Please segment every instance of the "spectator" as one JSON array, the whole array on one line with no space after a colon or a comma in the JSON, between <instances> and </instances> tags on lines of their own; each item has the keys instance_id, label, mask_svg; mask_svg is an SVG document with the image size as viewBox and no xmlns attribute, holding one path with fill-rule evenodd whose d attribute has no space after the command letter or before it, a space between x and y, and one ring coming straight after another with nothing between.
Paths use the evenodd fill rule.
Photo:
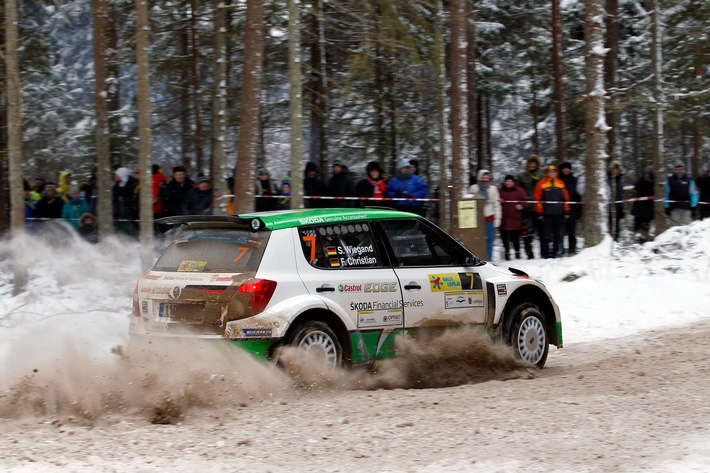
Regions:
<instances>
[{"instance_id":1,"label":"spectator","mask_svg":"<svg viewBox=\"0 0 710 473\"><path fill-rule=\"evenodd\" d=\"M696 208L699 196L694 181L686 174L683 162L678 162L675 167L675 172L668 177L664 191L665 196L664 203L666 214L670 216L672 222L677 225L686 225L691 223L692 219L692 211Z\"/></svg>"},{"instance_id":2,"label":"spectator","mask_svg":"<svg viewBox=\"0 0 710 473\"><path fill-rule=\"evenodd\" d=\"M30 233L34 232L35 225L34 218L34 214L37 202L31 197L31 189L26 179L23 179L23 190L24 204L25 226L26 231Z\"/></svg>"},{"instance_id":3,"label":"spectator","mask_svg":"<svg viewBox=\"0 0 710 473\"><path fill-rule=\"evenodd\" d=\"M30 191L30 196L36 203L42 198L42 194L45 188L45 180L42 176L38 176L34 178L34 183Z\"/></svg>"},{"instance_id":4,"label":"spectator","mask_svg":"<svg viewBox=\"0 0 710 473\"><path fill-rule=\"evenodd\" d=\"M372 161L367 164L366 171L366 177L358 182L356 189L356 196L364 198L371 198L382 199L387 186L381 176L382 172L379 163L376 161ZM360 206L364 207L368 205L377 205L377 201L361 200L360 202Z\"/></svg>"},{"instance_id":5,"label":"spectator","mask_svg":"<svg viewBox=\"0 0 710 473\"><path fill-rule=\"evenodd\" d=\"M511 242L514 249L516 259L521 259L520 246L520 238L522 234L525 220L523 212L527 198L525 190L515 184L515 179L513 175L505 176L504 184L499 190L500 198L501 202L502 216L500 227L501 238L504 246L504 254L505 260L510 260L510 248Z\"/></svg>"},{"instance_id":6,"label":"spectator","mask_svg":"<svg viewBox=\"0 0 710 473\"><path fill-rule=\"evenodd\" d=\"M309 161L306 165L304 175L303 191L305 196L310 196L317 197L327 195L327 189L324 183L318 176L318 169L315 163ZM304 208L318 208L323 207L323 200L306 198L304 201Z\"/></svg>"},{"instance_id":7,"label":"spectator","mask_svg":"<svg viewBox=\"0 0 710 473\"><path fill-rule=\"evenodd\" d=\"M273 197L280 195L276 184L270 177L269 171L262 167L257 170L256 195L256 201L255 205L256 211L268 211L275 210L277 203L277 199Z\"/></svg>"},{"instance_id":8,"label":"spectator","mask_svg":"<svg viewBox=\"0 0 710 473\"><path fill-rule=\"evenodd\" d=\"M82 215L79 220L79 225L77 229L78 234L82 236L87 242L94 244L98 243L99 236L98 233L98 229L96 220L96 216L91 213L87 212Z\"/></svg>"},{"instance_id":9,"label":"spectator","mask_svg":"<svg viewBox=\"0 0 710 473\"><path fill-rule=\"evenodd\" d=\"M116 170L114 174L115 183L112 190L114 226L116 232L125 234L133 237L137 236L137 222L139 215L138 191L139 181L131 175L131 171L125 167L121 167Z\"/></svg>"},{"instance_id":10,"label":"spectator","mask_svg":"<svg viewBox=\"0 0 710 473\"><path fill-rule=\"evenodd\" d=\"M183 205L183 215L212 215L213 197L212 186L210 180L205 176L201 176L198 180L196 185L188 193Z\"/></svg>"},{"instance_id":11,"label":"spectator","mask_svg":"<svg viewBox=\"0 0 710 473\"><path fill-rule=\"evenodd\" d=\"M577 250L576 227L576 223L581 217L582 213L581 196L577 191L578 181L576 176L573 175L571 162L564 162L559 166L560 174L559 179L564 183L571 201L578 204L570 204L569 218L565 221L559 248L560 254L556 256L560 256L565 253L564 246L564 236L566 233L568 240L568 245L567 250L570 255L576 254Z\"/></svg>"},{"instance_id":12,"label":"spectator","mask_svg":"<svg viewBox=\"0 0 710 473\"><path fill-rule=\"evenodd\" d=\"M282 180L280 195L282 197L277 200L277 210L286 210L291 208L291 201L290 203L291 195L291 183L290 178L287 177Z\"/></svg>"},{"instance_id":13,"label":"spectator","mask_svg":"<svg viewBox=\"0 0 710 473\"><path fill-rule=\"evenodd\" d=\"M332 175L328 183L328 195L335 197L355 197L355 191L353 179L348 169L341 162L337 160L333 162L332 169ZM329 202L331 207L343 207L347 208L354 207L352 200L337 200Z\"/></svg>"},{"instance_id":14,"label":"spectator","mask_svg":"<svg viewBox=\"0 0 710 473\"><path fill-rule=\"evenodd\" d=\"M71 177L71 173L68 171L61 171L58 176L58 186L57 190L59 195L65 202L69 201L70 197Z\"/></svg>"},{"instance_id":15,"label":"spectator","mask_svg":"<svg viewBox=\"0 0 710 473\"><path fill-rule=\"evenodd\" d=\"M414 159L409 160L409 161L411 168L412 174L415 175L419 176L420 175L419 172L418 160Z\"/></svg>"},{"instance_id":16,"label":"spectator","mask_svg":"<svg viewBox=\"0 0 710 473\"><path fill-rule=\"evenodd\" d=\"M193 181L187 176L186 169L182 166L174 166L172 173L172 179L165 187L161 197L163 205L168 216L172 216L183 215L183 205L188 193L193 187Z\"/></svg>"},{"instance_id":17,"label":"spectator","mask_svg":"<svg viewBox=\"0 0 710 473\"><path fill-rule=\"evenodd\" d=\"M518 183L525 191L529 202L533 201L536 186L540 181L542 177L540 170L540 161L537 155L530 155L527 160L525 170L518 175ZM539 222L536 218L535 204L531 203L527 203L524 207L523 212L525 221L523 238L526 254L528 259L533 259L534 257L532 246L533 237L536 233L540 235L541 228Z\"/></svg>"},{"instance_id":18,"label":"spectator","mask_svg":"<svg viewBox=\"0 0 710 473\"><path fill-rule=\"evenodd\" d=\"M62 219L66 220L73 228L77 229L79 225L79 218L84 214L89 211L89 205L77 186L71 185L69 192L69 200L64 204L62 212Z\"/></svg>"},{"instance_id":19,"label":"spectator","mask_svg":"<svg viewBox=\"0 0 710 473\"><path fill-rule=\"evenodd\" d=\"M636 234L637 241L640 243L650 241L650 224L654 217L654 202L655 174L652 166L647 166L644 171L643 175L639 177L635 184L636 198L645 198L645 200L635 200L633 204L631 213L634 217L634 230Z\"/></svg>"},{"instance_id":20,"label":"spectator","mask_svg":"<svg viewBox=\"0 0 710 473\"><path fill-rule=\"evenodd\" d=\"M570 210L568 193L563 182L557 178L557 167L549 164L546 171L546 177L538 182L532 199L536 201L535 207L541 230L540 236L541 254L542 259L554 258L558 255L564 221L568 219ZM550 254L550 243L552 243L552 251Z\"/></svg>"},{"instance_id":21,"label":"spectator","mask_svg":"<svg viewBox=\"0 0 710 473\"><path fill-rule=\"evenodd\" d=\"M608 189L610 201L610 210L608 218L608 222L613 239L618 242L620 233L621 221L625 215L623 204L623 176L621 167L618 161L612 161L607 172L608 184ZM612 219L612 212L616 216Z\"/></svg>"},{"instance_id":22,"label":"spectator","mask_svg":"<svg viewBox=\"0 0 710 473\"><path fill-rule=\"evenodd\" d=\"M396 176L389 180L385 192L385 197L392 198L421 199L425 199L428 195L428 187L425 181L411 172L411 166L408 160L402 158L398 163ZM398 210L412 212L421 216L425 216L423 201L411 200L394 201L393 207Z\"/></svg>"},{"instance_id":23,"label":"spectator","mask_svg":"<svg viewBox=\"0 0 710 473\"><path fill-rule=\"evenodd\" d=\"M491 185L491 172L482 168L477 175L477 184L472 185L468 190L473 194L484 199L484 216L486 221L487 241L487 259L492 261L493 255L493 245L495 238L495 229L501 226L501 209L500 196L497 188Z\"/></svg>"},{"instance_id":24,"label":"spectator","mask_svg":"<svg viewBox=\"0 0 710 473\"><path fill-rule=\"evenodd\" d=\"M152 188L153 210L153 214L155 219L167 216L166 210L163 204L161 196L165 187L167 184L167 179L163 172L163 170L161 166L157 164L153 164L151 169L152 177Z\"/></svg>"},{"instance_id":25,"label":"spectator","mask_svg":"<svg viewBox=\"0 0 710 473\"><path fill-rule=\"evenodd\" d=\"M700 174L696 181L697 188L699 193L699 201L698 206L700 220L710 217L710 164L707 164L702 174Z\"/></svg>"},{"instance_id":26,"label":"spectator","mask_svg":"<svg viewBox=\"0 0 710 473\"><path fill-rule=\"evenodd\" d=\"M42 197L37 203L35 210L35 218L42 219L57 219L61 218L64 202L59 196L57 190L57 185L52 182L45 183L45 185Z\"/></svg>"}]
</instances>

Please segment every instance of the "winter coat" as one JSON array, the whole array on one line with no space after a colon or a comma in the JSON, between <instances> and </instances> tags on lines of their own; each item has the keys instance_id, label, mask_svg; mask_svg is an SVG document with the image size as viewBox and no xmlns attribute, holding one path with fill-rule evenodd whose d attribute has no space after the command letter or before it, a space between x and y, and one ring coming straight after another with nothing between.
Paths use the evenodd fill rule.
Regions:
<instances>
[{"instance_id":1,"label":"winter coat","mask_svg":"<svg viewBox=\"0 0 710 473\"><path fill-rule=\"evenodd\" d=\"M491 185L488 189L488 197L484 204L484 217L488 220L493 219L494 227L498 228L501 224L502 214L500 199L500 196L498 190L495 186ZM477 197L481 196L481 192L479 186L481 184L475 184L469 187L469 192L473 194Z\"/></svg>"},{"instance_id":2,"label":"winter coat","mask_svg":"<svg viewBox=\"0 0 710 473\"><path fill-rule=\"evenodd\" d=\"M613 177L609 173L607 181L608 190L608 194L610 201L617 202L615 210L617 218L623 218L625 214L624 208L622 200L623 200L623 174Z\"/></svg>"},{"instance_id":3,"label":"winter coat","mask_svg":"<svg viewBox=\"0 0 710 473\"><path fill-rule=\"evenodd\" d=\"M553 179L546 177L539 182L535 189L533 200L538 201L535 205L535 209L538 215L551 216L556 216L569 214L570 208L568 203L569 199L569 195L563 181L559 179Z\"/></svg>"},{"instance_id":4,"label":"winter coat","mask_svg":"<svg viewBox=\"0 0 710 473\"><path fill-rule=\"evenodd\" d=\"M311 178L305 177L303 183L303 191L305 196L314 196L314 197L327 195L327 188L321 179L317 177ZM320 208L325 206L323 199L308 199L304 199L304 208Z\"/></svg>"},{"instance_id":5,"label":"winter coat","mask_svg":"<svg viewBox=\"0 0 710 473\"><path fill-rule=\"evenodd\" d=\"M684 209L688 210L697 206L698 200L698 193L694 181L685 173L680 176L675 172L667 180L664 191L665 195L665 201L664 206L672 210L675 209Z\"/></svg>"},{"instance_id":6,"label":"winter coat","mask_svg":"<svg viewBox=\"0 0 710 473\"><path fill-rule=\"evenodd\" d=\"M89 211L89 205L84 197L78 197L80 198L70 200L64 204L62 212L62 219L66 220L71 225L76 229L79 225L79 218L84 214Z\"/></svg>"},{"instance_id":7,"label":"winter coat","mask_svg":"<svg viewBox=\"0 0 710 473\"><path fill-rule=\"evenodd\" d=\"M167 178L163 173L159 172L152 175L152 187L153 207L153 211L154 215L159 215L165 212L165 207L162 200L161 196L161 192L167 184Z\"/></svg>"},{"instance_id":8,"label":"winter coat","mask_svg":"<svg viewBox=\"0 0 710 473\"><path fill-rule=\"evenodd\" d=\"M635 182L636 197L654 197L655 178L654 174L644 174ZM653 199L634 201L631 212L634 216L644 220L653 220L654 216L654 203Z\"/></svg>"},{"instance_id":9,"label":"winter coat","mask_svg":"<svg viewBox=\"0 0 710 473\"><path fill-rule=\"evenodd\" d=\"M499 189L499 193L501 201L502 216L500 230L522 230L524 221L522 209L518 210L518 206L524 207L527 197L524 189L516 185L510 188L503 186Z\"/></svg>"},{"instance_id":10,"label":"winter coat","mask_svg":"<svg viewBox=\"0 0 710 473\"><path fill-rule=\"evenodd\" d=\"M366 177L358 182L356 189L356 196L361 197L371 198L375 197L379 198L384 197L384 193L387 187L387 183L381 179L375 180L369 177ZM360 206L375 205L381 204L381 201L371 201L364 200L360 201Z\"/></svg>"},{"instance_id":11,"label":"winter coat","mask_svg":"<svg viewBox=\"0 0 710 473\"><path fill-rule=\"evenodd\" d=\"M120 186L117 182L112 189L113 197L113 206L114 218L127 219L137 219L139 214L138 189L139 181L131 175L124 186Z\"/></svg>"},{"instance_id":12,"label":"winter coat","mask_svg":"<svg viewBox=\"0 0 710 473\"><path fill-rule=\"evenodd\" d=\"M392 198L426 198L428 195L428 186L424 180L417 175L411 174L407 179L403 180L398 177L393 178L388 181L385 193L385 197ZM424 206L424 202L420 201L394 201L394 206L403 210L409 210L420 209Z\"/></svg>"},{"instance_id":13,"label":"winter coat","mask_svg":"<svg viewBox=\"0 0 710 473\"><path fill-rule=\"evenodd\" d=\"M543 176L540 170L540 162L538 156L530 156L527 160L525 170L518 175L517 182L519 186L523 188L526 193L527 200L533 200L535 189L537 185ZM536 162L538 166L537 170L533 172L528 171L528 167L531 162ZM526 210L533 210L533 204L529 204L526 208Z\"/></svg>"},{"instance_id":14,"label":"winter coat","mask_svg":"<svg viewBox=\"0 0 710 473\"><path fill-rule=\"evenodd\" d=\"M182 184L173 179L164 188L162 194L162 202L168 215L172 216L179 215L183 215L183 205L188 193L193 187L193 181L187 176Z\"/></svg>"},{"instance_id":15,"label":"winter coat","mask_svg":"<svg viewBox=\"0 0 710 473\"><path fill-rule=\"evenodd\" d=\"M564 184L570 198L570 202L581 202L582 200L581 195L577 192L578 180L570 171L570 174L559 173L559 178ZM582 211L583 205L579 204L570 204L570 214L576 219L580 219L582 215Z\"/></svg>"},{"instance_id":16,"label":"winter coat","mask_svg":"<svg viewBox=\"0 0 710 473\"><path fill-rule=\"evenodd\" d=\"M698 191L699 195L699 201L704 202L710 202L710 171L708 171L698 177L696 181L696 187Z\"/></svg>"},{"instance_id":17,"label":"winter coat","mask_svg":"<svg viewBox=\"0 0 710 473\"><path fill-rule=\"evenodd\" d=\"M65 203L70 199L69 193L71 185L70 179L71 173L66 171L59 173L58 178L58 185L57 190L60 196Z\"/></svg>"},{"instance_id":18,"label":"winter coat","mask_svg":"<svg viewBox=\"0 0 710 473\"><path fill-rule=\"evenodd\" d=\"M257 196L277 196L280 194L276 184L271 178L265 180L257 179L255 186L255 193L256 197L255 208L256 211L271 211L276 209L277 203L277 199L273 198L261 198Z\"/></svg>"},{"instance_id":19,"label":"winter coat","mask_svg":"<svg viewBox=\"0 0 710 473\"><path fill-rule=\"evenodd\" d=\"M37 203L35 210L35 218L50 218L57 219L61 218L63 207L65 202L58 195L50 198L46 196L42 197Z\"/></svg>"},{"instance_id":20,"label":"winter coat","mask_svg":"<svg viewBox=\"0 0 710 473\"><path fill-rule=\"evenodd\" d=\"M206 190L201 190L194 188L189 191L183 205L183 215L212 215L213 193L211 187Z\"/></svg>"},{"instance_id":21,"label":"winter coat","mask_svg":"<svg viewBox=\"0 0 710 473\"><path fill-rule=\"evenodd\" d=\"M332 175L328 183L328 195L335 197L355 197L355 188L352 176L344 166L341 172ZM350 200L345 200L339 201L330 201L328 206L335 207L343 207L347 208L354 207L354 201Z\"/></svg>"}]
</instances>

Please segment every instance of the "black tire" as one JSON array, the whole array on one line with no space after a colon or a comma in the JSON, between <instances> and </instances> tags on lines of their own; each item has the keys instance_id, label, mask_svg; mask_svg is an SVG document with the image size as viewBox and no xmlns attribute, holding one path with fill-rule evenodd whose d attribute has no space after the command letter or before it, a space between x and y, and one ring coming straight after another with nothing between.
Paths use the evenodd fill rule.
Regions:
<instances>
[{"instance_id":1,"label":"black tire","mask_svg":"<svg viewBox=\"0 0 710 473\"><path fill-rule=\"evenodd\" d=\"M296 327L287 339L286 344L297 347L308 353L313 353L318 357L322 357L324 366L333 368L343 366L343 349L340 341L333 331L325 322L319 321L309 321L301 324Z\"/></svg>"},{"instance_id":2,"label":"black tire","mask_svg":"<svg viewBox=\"0 0 710 473\"><path fill-rule=\"evenodd\" d=\"M512 313L513 318L512 323L512 328L509 339L516 356L522 360L533 365L540 369L544 367L549 350L548 334L546 328L547 326L544 315L536 305L531 303L524 303L515 307Z\"/></svg>"}]
</instances>

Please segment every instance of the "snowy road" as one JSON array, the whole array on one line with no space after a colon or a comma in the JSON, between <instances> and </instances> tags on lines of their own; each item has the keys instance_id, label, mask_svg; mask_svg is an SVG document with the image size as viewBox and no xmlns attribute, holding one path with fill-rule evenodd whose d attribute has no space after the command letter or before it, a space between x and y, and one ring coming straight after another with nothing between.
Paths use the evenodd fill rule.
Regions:
<instances>
[{"instance_id":1,"label":"snowy road","mask_svg":"<svg viewBox=\"0 0 710 473\"><path fill-rule=\"evenodd\" d=\"M551 352L547 367L533 378L519 372L514 378L446 388L377 390L369 391L335 389L303 391L287 386L279 372L264 372L259 383L265 388L230 406L192 409L176 425L151 424L145 412L108 412L91 421L59 414L0 420L0 469L13 472L42 471L200 471L204 472L231 471L470 471L474 472L545 471L593 472L624 471L708 471L710 467L710 347L710 321L662 331L651 331L620 339L568 344L564 349Z\"/></svg>"}]
</instances>

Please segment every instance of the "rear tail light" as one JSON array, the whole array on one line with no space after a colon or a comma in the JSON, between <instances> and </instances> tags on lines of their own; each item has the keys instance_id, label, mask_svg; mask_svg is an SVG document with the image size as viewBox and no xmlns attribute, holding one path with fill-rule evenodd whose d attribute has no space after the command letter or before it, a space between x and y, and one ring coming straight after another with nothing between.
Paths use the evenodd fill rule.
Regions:
<instances>
[{"instance_id":1,"label":"rear tail light","mask_svg":"<svg viewBox=\"0 0 710 473\"><path fill-rule=\"evenodd\" d=\"M137 281L136 283L133 295L132 315L138 317L140 317L139 301L138 296L138 287L139 283Z\"/></svg>"},{"instance_id":2,"label":"rear tail light","mask_svg":"<svg viewBox=\"0 0 710 473\"><path fill-rule=\"evenodd\" d=\"M253 309L254 313L262 312L268 304L275 290L277 283L274 281L262 279L250 279L243 283L239 288L238 293L249 295L249 306Z\"/></svg>"}]
</instances>

